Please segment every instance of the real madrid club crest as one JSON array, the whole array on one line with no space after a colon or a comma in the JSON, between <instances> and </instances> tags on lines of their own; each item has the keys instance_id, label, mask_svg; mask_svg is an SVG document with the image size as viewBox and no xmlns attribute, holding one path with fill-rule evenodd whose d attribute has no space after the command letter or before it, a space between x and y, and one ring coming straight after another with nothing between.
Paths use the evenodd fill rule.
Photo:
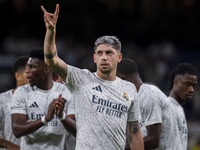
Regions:
<instances>
[{"instance_id":1,"label":"real madrid club crest","mask_svg":"<svg viewBox=\"0 0 200 150\"><path fill-rule=\"evenodd\" d=\"M127 102L128 100L129 102L129 98L127 93L125 92L123 92L123 97L122 95L123 100Z\"/></svg>"}]
</instances>

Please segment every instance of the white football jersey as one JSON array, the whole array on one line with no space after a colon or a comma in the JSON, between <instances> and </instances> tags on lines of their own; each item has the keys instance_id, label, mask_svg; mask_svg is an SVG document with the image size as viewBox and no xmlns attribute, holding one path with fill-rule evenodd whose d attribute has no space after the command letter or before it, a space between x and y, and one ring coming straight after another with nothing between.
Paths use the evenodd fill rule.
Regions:
<instances>
[{"instance_id":1,"label":"white football jersey","mask_svg":"<svg viewBox=\"0 0 200 150\"><path fill-rule=\"evenodd\" d=\"M126 127L127 121L129 122L138 121L140 118L140 114L138 102L136 97L137 93L134 84L123 80L117 77L115 81L110 81L104 80L98 77L96 73L92 73L85 69L81 69L68 65L68 74L66 80L66 84L71 91L74 97L75 111L77 131L76 140L76 150L124 150L126 138Z\"/></svg>"},{"instance_id":2,"label":"white football jersey","mask_svg":"<svg viewBox=\"0 0 200 150\"><path fill-rule=\"evenodd\" d=\"M1 114L0 118L1 126L0 128L1 136L0 138L2 138L13 143L17 145L20 145L21 138L17 138L13 135L12 130L11 117L10 112L11 114L11 109L10 107L13 95L12 90L9 90L5 92L0 94L0 114Z\"/></svg>"},{"instance_id":3,"label":"white football jersey","mask_svg":"<svg viewBox=\"0 0 200 150\"><path fill-rule=\"evenodd\" d=\"M70 92L66 87L66 86L62 84L57 82L53 82L53 87L49 90L44 90L40 89L35 86L31 87L28 83L28 85L20 86L15 92L13 98L11 109L11 114L20 113L18 114L23 114L27 115L27 122L35 121L35 120L39 119L47 114L49 105L52 101L53 99L58 97L60 93L67 101L65 105L64 111L67 115L74 114L74 109L72 97ZM26 150L38 149L57 150L62 150L66 149L67 143L66 139L69 133L68 133L59 119L55 114L54 117L50 122L40 128L36 131L32 133L25 136L22 136L21 149Z\"/></svg>"},{"instance_id":4,"label":"white football jersey","mask_svg":"<svg viewBox=\"0 0 200 150\"><path fill-rule=\"evenodd\" d=\"M176 127L177 125L178 131L178 135L180 135L181 142L182 148L183 150L187 150L188 134L188 130L187 123L184 110L182 106L173 98L172 97L168 97L168 98L170 102L173 113L174 118L175 122Z\"/></svg>"},{"instance_id":5,"label":"white football jersey","mask_svg":"<svg viewBox=\"0 0 200 150\"><path fill-rule=\"evenodd\" d=\"M156 149L159 150L179 150L180 146L174 141L180 141L175 139L176 138L175 133L176 135L178 131L174 125L174 121L173 116L171 109L169 105L169 102L166 95L159 89L156 86L148 84L142 84L140 87L138 94L138 98L140 107L141 116L140 125L143 136L145 137L147 134L146 126L155 124L160 123L161 123L161 131L159 148Z\"/></svg>"}]
</instances>

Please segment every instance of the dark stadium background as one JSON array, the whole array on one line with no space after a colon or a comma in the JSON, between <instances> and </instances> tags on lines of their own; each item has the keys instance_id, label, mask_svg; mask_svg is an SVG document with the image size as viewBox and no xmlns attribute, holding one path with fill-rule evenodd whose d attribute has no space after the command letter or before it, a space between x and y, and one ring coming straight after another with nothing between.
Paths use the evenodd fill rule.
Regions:
<instances>
[{"instance_id":1,"label":"dark stadium background","mask_svg":"<svg viewBox=\"0 0 200 150\"><path fill-rule=\"evenodd\" d=\"M43 46L45 32L45 28L43 20L43 13L39 7L43 4L47 11L54 13L56 3L60 3L60 12L57 27L57 37L56 42L59 56L70 64L82 68L86 68L92 71L96 70L92 58L94 41L99 37L103 35L114 35L118 36L122 43L122 52L124 57L128 57L133 59L137 62L142 78L145 82L152 82L156 84L168 95L169 82L168 82L171 71L179 62L188 62L193 64L197 68L200 75L200 1L196 0L83 0L8 0L0 0L0 89L0 93L15 87L15 81L12 70L12 66L14 61L18 56L27 54L30 47ZM189 140L188 149L194 146L200 137L200 84L198 84L193 100L187 104L187 116L189 132Z\"/></svg>"}]
</instances>

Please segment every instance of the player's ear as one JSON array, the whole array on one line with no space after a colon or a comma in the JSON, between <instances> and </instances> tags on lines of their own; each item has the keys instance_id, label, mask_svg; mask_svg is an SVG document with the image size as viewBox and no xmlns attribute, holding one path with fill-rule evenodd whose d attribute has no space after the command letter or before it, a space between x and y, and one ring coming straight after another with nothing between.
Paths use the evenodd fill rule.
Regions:
<instances>
[{"instance_id":1,"label":"player's ear","mask_svg":"<svg viewBox=\"0 0 200 150\"><path fill-rule=\"evenodd\" d=\"M17 72L15 72L14 75L17 81L20 79L20 74Z\"/></svg>"},{"instance_id":2,"label":"player's ear","mask_svg":"<svg viewBox=\"0 0 200 150\"><path fill-rule=\"evenodd\" d=\"M97 55L93 54L93 59L96 64L96 56Z\"/></svg>"},{"instance_id":3,"label":"player's ear","mask_svg":"<svg viewBox=\"0 0 200 150\"><path fill-rule=\"evenodd\" d=\"M44 69L45 76L46 75L50 72L50 70L49 65L48 67L47 65Z\"/></svg>"},{"instance_id":4,"label":"player's ear","mask_svg":"<svg viewBox=\"0 0 200 150\"><path fill-rule=\"evenodd\" d=\"M177 85L178 81L178 78L175 77L173 83L175 85Z\"/></svg>"},{"instance_id":5,"label":"player's ear","mask_svg":"<svg viewBox=\"0 0 200 150\"><path fill-rule=\"evenodd\" d=\"M119 53L118 56L118 63L121 62L122 58L123 54L122 56L122 53Z\"/></svg>"}]
</instances>

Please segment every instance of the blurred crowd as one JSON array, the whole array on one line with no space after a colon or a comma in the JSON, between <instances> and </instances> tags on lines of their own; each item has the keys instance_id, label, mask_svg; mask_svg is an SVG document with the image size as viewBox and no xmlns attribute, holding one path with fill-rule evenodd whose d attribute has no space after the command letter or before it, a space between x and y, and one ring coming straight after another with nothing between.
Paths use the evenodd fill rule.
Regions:
<instances>
[{"instance_id":1,"label":"blurred crowd","mask_svg":"<svg viewBox=\"0 0 200 150\"><path fill-rule=\"evenodd\" d=\"M169 77L174 67L181 62L188 62L193 64L198 70L199 80L200 78L200 46L199 42L200 38L200 1L194 0L129 0L125 1L121 0L88 0L84 1L78 0L70 1L72 0L53 0L50 2L46 0L39 1L31 0L0 0L1 23L0 48L0 93L14 87L15 81L12 70L12 66L16 57L22 55L26 55L31 47L43 46L45 29L43 19L43 14L40 9L40 5L44 5L46 9L53 12L56 3L59 3L61 8L57 29L57 44L58 54L66 63L82 68L86 68L92 71L96 70L92 57L94 52L93 47L93 42L100 36L108 34L118 36L122 43L122 49L123 57L128 57L134 59L138 65L142 79L146 82L152 82L158 86L167 96L169 92ZM200 84L198 83L194 98L186 106L186 116L188 121L189 137L188 149L192 149L199 144L200 138Z\"/></svg>"}]
</instances>

